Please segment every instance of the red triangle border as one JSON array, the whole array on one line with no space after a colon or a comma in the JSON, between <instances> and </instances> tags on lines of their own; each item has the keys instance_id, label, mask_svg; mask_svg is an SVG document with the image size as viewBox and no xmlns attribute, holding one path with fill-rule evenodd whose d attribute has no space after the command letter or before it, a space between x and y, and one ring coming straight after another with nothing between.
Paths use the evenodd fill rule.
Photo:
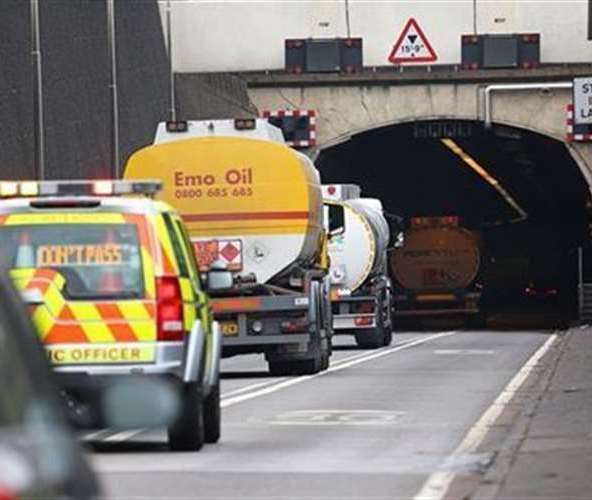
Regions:
<instances>
[{"instance_id":1,"label":"red triangle border","mask_svg":"<svg viewBox=\"0 0 592 500\"><path fill-rule=\"evenodd\" d=\"M388 58L388 61L396 65L400 63L411 62L434 62L438 60L437 55L417 22L414 18L409 18L394 46ZM412 26L414 27L422 41L431 55L430 56L420 57L395 58L395 55L399 49L403 42L407 33Z\"/></svg>"}]
</instances>

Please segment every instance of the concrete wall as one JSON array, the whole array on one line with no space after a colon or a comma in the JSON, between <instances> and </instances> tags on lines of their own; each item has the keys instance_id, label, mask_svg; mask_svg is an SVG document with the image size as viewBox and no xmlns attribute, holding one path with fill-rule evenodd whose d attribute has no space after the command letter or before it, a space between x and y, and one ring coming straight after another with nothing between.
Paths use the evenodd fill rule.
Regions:
<instances>
[{"instance_id":1,"label":"concrete wall","mask_svg":"<svg viewBox=\"0 0 592 500\"><path fill-rule=\"evenodd\" d=\"M111 112L106 4L104 0L41 0L40 5L41 42L42 46L46 152L46 174L48 178L108 177L112 171ZM152 142L157 122L169 117L169 65L157 0L115 0L115 15L119 104L120 146L121 166L133 151ZM1 0L0 5L0 117L0 178L32 178L36 176L34 165L33 83L29 2L24 0ZM178 78L178 108L186 118L212 118L250 114L255 111L250 105L244 84L238 78L228 75L196 76L188 75Z\"/></svg>"},{"instance_id":2,"label":"concrete wall","mask_svg":"<svg viewBox=\"0 0 592 500\"><path fill-rule=\"evenodd\" d=\"M317 111L317 134L318 150L348 139L353 134L394 123L439 118L484 119L483 86L469 83L452 84L339 86L251 88L249 92L253 103L260 109L286 109L290 108L313 109ZM558 89L550 91L505 91L492 94L492 118L495 123L508 124L541 133L563 141L566 135L566 106L571 100L571 90ZM592 145L585 143L575 143L568 146L592 186ZM393 145L393 154L396 154L396 145Z\"/></svg>"},{"instance_id":3,"label":"concrete wall","mask_svg":"<svg viewBox=\"0 0 592 500\"><path fill-rule=\"evenodd\" d=\"M254 103L260 109L281 109L291 107L317 110L317 137L320 145L338 141L349 135L373 128L399 122L443 117L456 118L479 119L483 117L482 100L482 88L476 84L426 84L422 85L399 85L303 87L265 88L251 88L249 92ZM560 89L552 92L528 91L494 93L492 99L493 119L497 122L510 124L540 132L563 140L566 132L565 126L566 120L565 105L572 99L569 91Z\"/></svg>"},{"instance_id":4,"label":"concrete wall","mask_svg":"<svg viewBox=\"0 0 592 500\"><path fill-rule=\"evenodd\" d=\"M40 10L46 145L46 173L48 178L96 177L109 175L111 171L109 68L108 61L105 2L94 0L48 0L40 2ZM123 160L135 149L151 142L157 120L165 118L167 106L167 60L157 3L150 0L126 0L116 2L116 24L118 53L121 155ZM0 74L0 127L0 178L34 178L33 75L31 58L29 2L21 0L3 0L0 4L0 59L2 63Z\"/></svg>"},{"instance_id":5,"label":"concrete wall","mask_svg":"<svg viewBox=\"0 0 592 500\"><path fill-rule=\"evenodd\" d=\"M28 4L19 0L4 0L0 5L0 60L2 64L0 75L0 178L10 178L14 176L31 177L33 173L33 115L32 98L33 92L31 66L28 62L30 53Z\"/></svg>"},{"instance_id":6,"label":"concrete wall","mask_svg":"<svg viewBox=\"0 0 592 500\"><path fill-rule=\"evenodd\" d=\"M236 76L225 74L176 74L176 80L178 117L185 119L218 119L232 117L240 117L257 116L257 110L251 102L244 82Z\"/></svg>"},{"instance_id":7,"label":"concrete wall","mask_svg":"<svg viewBox=\"0 0 592 500\"><path fill-rule=\"evenodd\" d=\"M361 36L364 40L364 61L367 66L387 65L390 52L407 20L412 16L416 19L438 55L437 63L456 64L460 62L460 34L473 33L475 25L479 33L541 32L541 57L543 62L587 62L592 60L592 45L587 39L588 2L580 0L541 0L537 1L515 0L457 0L453 1L431 0L402 1L392 0L349 0L349 14L352 36ZM286 0L276 1L254 0L202 0L196 1L172 0L174 66L180 72L239 71L284 68L284 38L343 37L347 35L345 0ZM162 9L166 4L166 0L161 0Z\"/></svg>"}]
</instances>

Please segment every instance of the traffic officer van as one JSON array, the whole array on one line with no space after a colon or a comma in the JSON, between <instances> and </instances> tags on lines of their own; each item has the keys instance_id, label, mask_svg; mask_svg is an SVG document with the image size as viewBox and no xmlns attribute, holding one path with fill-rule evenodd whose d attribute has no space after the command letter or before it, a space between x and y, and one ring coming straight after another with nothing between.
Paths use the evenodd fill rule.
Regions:
<instances>
[{"instance_id":1,"label":"traffic officer van","mask_svg":"<svg viewBox=\"0 0 592 500\"><path fill-rule=\"evenodd\" d=\"M216 442L220 435L219 369L222 338L218 326L212 319L208 298L202 287L192 247L180 217L169 205L151 199L162 188L161 181L27 181L23 182L0 182L0 245L4 265L11 269L11 277L24 298L68 402L84 425L101 425L100 401L106 387L132 376L157 376L175 389L178 410L168 426L169 445L173 450L197 450L206 442Z\"/></svg>"}]
</instances>

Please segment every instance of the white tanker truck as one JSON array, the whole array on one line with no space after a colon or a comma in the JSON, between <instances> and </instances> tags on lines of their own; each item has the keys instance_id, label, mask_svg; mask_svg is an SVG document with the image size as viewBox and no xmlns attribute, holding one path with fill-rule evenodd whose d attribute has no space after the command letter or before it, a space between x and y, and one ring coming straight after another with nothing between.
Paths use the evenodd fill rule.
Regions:
<instances>
[{"instance_id":1,"label":"white tanker truck","mask_svg":"<svg viewBox=\"0 0 592 500\"><path fill-rule=\"evenodd\" d=\"M360 197L359 187L350 185L323 185L323 195L326 204L342 206L344 215L344 229L342 233L331 237L329 244L332 312L334 333L355 335L356 343L361 347L372 348L390 345L392 338L392 286L387 274L387 249L390 238L389 226L383 214L383 208L380 200Z\"/></svg>"}]
</instances>

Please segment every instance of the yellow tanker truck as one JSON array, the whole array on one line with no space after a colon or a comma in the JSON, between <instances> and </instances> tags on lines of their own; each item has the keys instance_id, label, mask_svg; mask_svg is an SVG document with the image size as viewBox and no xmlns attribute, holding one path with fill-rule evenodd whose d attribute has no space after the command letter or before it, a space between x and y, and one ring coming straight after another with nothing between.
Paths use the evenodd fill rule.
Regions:
<instances>
[{"instance_id":1,"label":"yellow tanker truck","mask_svg":"<svg viewBox=\"0 0 592 500\"><path fill-rule=\"evenodd\" d=\"M124 176L129 179L151 177L163 179L165 187L159 197L176 208L186 223L202 273L233 273L226 288L210 291L214 313L224 334L223 355L228 356L247 353L264 353L272 374L294 374L315 373L328 367L331 350L331 327L328 269L321 188L318 172L308 158L285 145L280 131L264 120L248 119L160 123L154 145L139 150L128 160Z\"/></svg>"}]
</instances>

